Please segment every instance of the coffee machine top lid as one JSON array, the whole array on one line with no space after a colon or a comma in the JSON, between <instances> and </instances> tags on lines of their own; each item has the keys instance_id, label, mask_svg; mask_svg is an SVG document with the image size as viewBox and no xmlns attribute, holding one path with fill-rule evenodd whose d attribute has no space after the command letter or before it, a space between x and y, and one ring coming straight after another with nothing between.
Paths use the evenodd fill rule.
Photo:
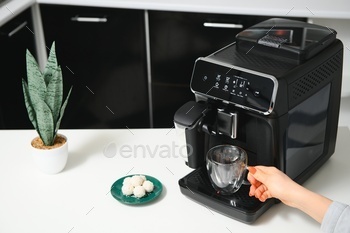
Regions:
<instances>
[{"instance_id":1,"label":"coffee machine top lid","mask_svg":"<svg viewBox=\"0 0 350 233\"><path fill-rule=\"evenodd\" d=\"M241 32L236 35L238 51L253 53L256 55L266 56L270 58L283 59L296 62L299 64L309 59L324 49L336 39L337 32L333 29L322 26L295 20L277 18L273 18L257 24Z\"/></svg>"}]
</instances>

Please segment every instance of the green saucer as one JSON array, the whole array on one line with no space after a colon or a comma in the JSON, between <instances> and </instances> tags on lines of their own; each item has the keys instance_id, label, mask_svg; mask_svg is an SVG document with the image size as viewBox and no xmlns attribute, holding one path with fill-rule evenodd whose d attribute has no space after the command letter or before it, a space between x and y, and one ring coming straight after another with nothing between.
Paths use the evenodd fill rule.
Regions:
<instances>
[{"instance_id":1,"label":"green saucer","mask_svg":"<svg viewBox=\"0 0 350 233\"><path fill-rule=\"evenodd\" d=\"M112 186L111 187L111 193L114 198L120 202L124 204L133 205L138 205L147 203L152 201L156 199L161 193L163 188L161 182L155 178L151 176L145 175L146 179L153 183L154 187L153 191L149 193L145 193L147 194L145 196L141 198L137 198L132 195L128 196L124 195L121 190L123 185L123 182L126 177L131 177L134 175L129 175L124 177L123 177L114 182ZM141 174L134 174L137 175L143 175Z\"/></svg>"}]
</instances>

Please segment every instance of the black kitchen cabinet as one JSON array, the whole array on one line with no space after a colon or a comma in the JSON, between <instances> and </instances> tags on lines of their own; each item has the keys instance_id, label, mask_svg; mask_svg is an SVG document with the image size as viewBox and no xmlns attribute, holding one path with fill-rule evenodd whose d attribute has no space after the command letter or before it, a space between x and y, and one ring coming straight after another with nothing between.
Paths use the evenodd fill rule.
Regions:
<instances>
[{"instance_id":1,"label":"black kitchen cabinet","mask_svg":"<svg viewBox=\"0 0 350 233\"><path fill-rule=\"evenodd\" d=\"M26 111L22 89L22 78L26 78L26 49L29 49L35 57L35 51L34 32L32 22L31 10L27 9L0 27L0 56L1 60L0 67L1 74L0 97L0 129L32 129L33 127L29 119Z\"/></svg>"},{"instance_id":2,"label":"black kitchen cabinet","mask_svg":"<svg viewBox=\"0 0 350 233\"><path fill-rule=\"evenodd\" d=\"M149 11L149 23L150 39L151 61L152 91L154 127L172 127L174 113L178 108L188 101L194 99L194 95L191 91L189 86L194 63L197 58L206 56L235 41L235 37L237 33L257 23L272 17L213 14L177 12L155 11ZM299 20L307 20L304 18L299 18Z\"/></svg>"},{"instance_id":3,"label":"black kitchen cabinet","mask_svg":"<svg viewBox=\"0 0 350 233\"><path fill-rule=\"evenodd\" d=\"M61 124L61 128L145 128L150 127L148 88L146 63L144 11L140 10L119 9L57 5L45 5L40 5L46 45L49 49L53 41L55 41L58 60L62 68L65 94L73 84L73 90Z\"/></svg>"}]
</instances>

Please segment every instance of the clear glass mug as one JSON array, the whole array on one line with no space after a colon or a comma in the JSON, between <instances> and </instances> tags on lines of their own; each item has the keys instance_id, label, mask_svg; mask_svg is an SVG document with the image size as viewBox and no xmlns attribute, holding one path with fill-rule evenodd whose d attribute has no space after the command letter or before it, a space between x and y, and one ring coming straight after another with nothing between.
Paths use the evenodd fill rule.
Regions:
<instances>
[{"instance_id":1,"label":"clear glass mug","mask_svg":"<svg viewBox=\"0 0 350 233\"><path fill-rule=\"evenodd\" d=\"M231 145L219 145L214 147L213 147L207 152L206 159L206 166L210 181L215 190L224 195L229 195L234 193L238 191L242 184L250 185L249 181L246 180L246 176L248 172L247 162L248 158L247 154L245 150L239 147Z\"/></svg>"}]
</instances>

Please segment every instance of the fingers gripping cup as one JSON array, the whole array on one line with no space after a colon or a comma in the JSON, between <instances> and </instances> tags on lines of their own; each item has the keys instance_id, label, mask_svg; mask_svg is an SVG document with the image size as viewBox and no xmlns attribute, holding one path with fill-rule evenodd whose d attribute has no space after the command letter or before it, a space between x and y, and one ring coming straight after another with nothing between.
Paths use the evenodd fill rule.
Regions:
<instances>
[{"instance_id":1,"label":"fingers gripping cup","mask_svg":"<svg viewBox=\"0 0 350 233\"><path fill-rule=\"evenodd\" d=\"M246 175L248 171L247 164L247 155L246 151L239 147L231 145L219 145L212 148L207 152L206 161L206 165L210 181L215 190L221 194L226 195L232 194L239 190L242 184L250 184L246 179Z\"/></svg>"}]
</instances>

